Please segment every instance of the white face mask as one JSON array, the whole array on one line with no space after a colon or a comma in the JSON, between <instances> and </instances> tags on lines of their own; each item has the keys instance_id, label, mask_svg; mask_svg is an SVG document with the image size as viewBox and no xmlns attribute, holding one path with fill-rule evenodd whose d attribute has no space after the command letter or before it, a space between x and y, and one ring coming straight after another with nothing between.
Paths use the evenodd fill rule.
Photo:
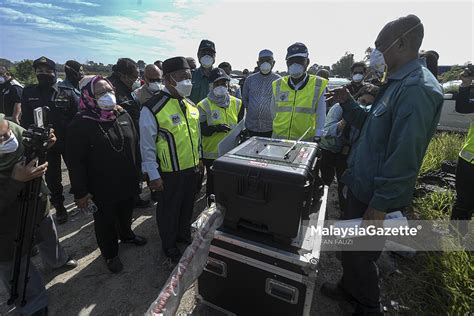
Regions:
<instances>
[{"instance_id":1,"label":"white face mask","mask_svg":"<svg viewBox=\"0 0 474 316\"><path fill-rule=\"evenodd\" d=\"M6 81L6 79L2 76L0 76L0 84L4 84Z\"/></svg>"},{"instance_id":2,"label":"white face mask","mask_svg":"<svg viewBox=\"0 0 474 316\"><path fill-rule=\"evenodd\" d=\"M382 52L375 48L371 53L369 61L370 61L370 66L377 75L379 78L383 78L386 68L386 63Z\"/></svg>"},{"instance_id":3,"label":"white face mask","mask_svg":"<svg viewBox=\"0 0 474 316\"><path fill-rule=\"evenodd\" d=\"M226 87L224 86L218 86L213 89L213 92L215 96L220 97L224 96L228 94L228 91Z\"/></svg>"},{"instance_id":4,"label":"white face mask","mask_svg":"<svg viewBox=\"0 0 474 316\"><path fill-rule=\"evenodd\" d=\"M98 99L97 100L97 104L99 108L106 111L110 111L114 109L116 105L116 98L114 94L110 92L107 92L107 93L103 95Z\"/></svg>"},{"instance_id":5,"label":"white face mask","mask_svg":"<svg viewBox=\"0 0 474 316\"><path fill-rule=\"evenodd\" d=\"M184 97L188 97L191 93L193 85L192 86L192 82L190 79L186 79L178 82L175 80L176 84L176 86L174 87L180 96Z\"/></svg>"},{"instance_id":6,"label":"white face mask","mask_svg":"<svg viewBox=\"0 0 474 316\"><path fill-rule=\"evenodd\" d=\"M299 78L303 75L305 71L304 66L301 65L296 63L294 63L290 65L288 71L291 77L295 79Z\"/></svg>"},{"instance_id":7,"label":"white face mask","mask_svg":"<svg viewBox=\"0 0 474 316\"><path fill-rule=\"evenodd\" d=\"M263 63L259 66L260 70L263 74L268 74L272 70L272 66L269 62L265 62Z\"/></svg>"},{"instance_id":8,"label":"white face mask","mask_svg":"<svg viewBox=\"0 0 474 316\"><path fill-rule=\"evenodd\" d=\"M150 82L148 85L149 90L154 93L159 91L162 90L162 84L158 82Z\"/></svg>"},{"instance_id":9,"label":"white face mask","mask_svg":"<svg viewBox=\"0 0 474 316\"><path fill-rule=\"evenodd\" d=\"M357 83L362 81L364 77L363 75L358 73L359 74L354 74L352 78L353 81Z\"/></svg>"},{"instance_id":10,"label":"white face mask","mask_svg":"<svg viewBox=\"0 0 474 316\"><path fill-rule=\"evenodd\" d=\"M214 59L213 57L209 55L206 55L200 58L200 64L205 68L211 68L214 63Z\"/></svg>"},{"instance_id":11,"label":"white face mask","mask_svg":"<svg viewBox=\"0 0 474 316\"><path fill-rule=\"evenodd\" d=\"M133 83L132 87L132 91L133 90L137 89L141 87L141 81L138 79Z\"/></svg>"},{"instance_id":12,"label":"white face mask","mask_svg":"<svg viewBox=\"0 0 474 316\"><path fill-rule=\"evenodd\" d=\"M13 132L10 132L11 134L9 138L1 143L0 146L0 155L11 153L15 152L18 148L19 144L17 139Z\"/></svg>"},{"instance_id":13,"label":"white face mask","mask_svg":"<svg viewBox=\"0 0 474 316\"><path fill-rule=\"evenodd\" d=\"M372 106L372 104L364 105L360 104L362 105L359 106L367 112L370 112L370 110Z\"/></svg>"}]
</instances>

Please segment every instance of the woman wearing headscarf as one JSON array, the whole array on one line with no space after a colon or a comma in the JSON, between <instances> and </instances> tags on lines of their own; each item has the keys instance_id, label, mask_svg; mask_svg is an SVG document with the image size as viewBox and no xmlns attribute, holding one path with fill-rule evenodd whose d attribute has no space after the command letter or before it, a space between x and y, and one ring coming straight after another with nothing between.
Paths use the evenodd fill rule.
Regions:
<instances>
[{"instance_id":1,"label":"woman wearing headscarf","mask_svg":"<svg viewBox=\"0 0 474 316\"><path fill-rule=\"evenodd\" d=\"M139 170L137 170L136 155L138 143L138 136L129 114L116 104L115 93L113 86L108 80L100 76L89 76L80 81L81 97L79 111L69 127L67 151L71 158L69 167L71 183L77 206L82 209L86 209L92 200L98 208L97 212L93 213L95 230L97 242L109 270L114 273L121 272L123 266L118 256L118 239L123 243L130 243L141 246L146 244L146 239L134 234L131 228L132 213L134 205L134 197L139 189L136 185L139 177Z\"/></svg>"}]
</instances>

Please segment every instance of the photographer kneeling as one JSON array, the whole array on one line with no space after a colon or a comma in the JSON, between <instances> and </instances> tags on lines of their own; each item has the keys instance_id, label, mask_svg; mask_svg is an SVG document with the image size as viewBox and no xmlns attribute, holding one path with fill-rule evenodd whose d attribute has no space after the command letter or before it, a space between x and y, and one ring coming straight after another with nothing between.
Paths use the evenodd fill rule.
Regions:
<instances>
[{"instance_id":1,"label":"photographer kneeling","mask_svg":"<svg viewBox=\"0 0 474 316\"><path fill-rule=\"evenodd\" d=\"M463 235L467 234L469 221L471 219L474 208L474 121L471 119L470 128L466 140L459 154L456 172L456 200L452 211L451 220L460 220L459 227L459 232ZM472 83L474 79L474 65L469 65L461 75L462 82L456 100L456 112L465 114L474 113L474 88Z\"/></svg>"},{"instance_id":2,"label":"photographer kneeling","mask_svg":"<svg viewBox=\"0 0 474 316\"><path fill-rule=\"evenodd\" d=\"M19 218L23 205L21 194L28 182L43 176L47 169L47 163L37 166L37 158L26 164L23 158L25 148L22 142L24 129L18 125L5 119L4 115L0 113L0 277L6 288L10 291L17 233L20 226ZM68 268L75 268L78 264L68 256L59 244L56 228L53 220L49 213L49 205L47 199L48 191L42 180L38 207L34 240L37 244L44 267L49 269ZM36 267L30 263L28 271L29 280L26 284L25 298L26 304L21 307L23 288L25 283L22 277L19 278L17 291L21 294L14 302L22 315L47 315L47 296L44 284ZM30 258L27 254L32 236L23 235L23 257ZM20 263L19 275L24 276L26 265ZM50 134L49 147L53 145L56 139L53 133ZM31 228L26 228L24 232L29 232Z\"/></svg>"}]
</instances>

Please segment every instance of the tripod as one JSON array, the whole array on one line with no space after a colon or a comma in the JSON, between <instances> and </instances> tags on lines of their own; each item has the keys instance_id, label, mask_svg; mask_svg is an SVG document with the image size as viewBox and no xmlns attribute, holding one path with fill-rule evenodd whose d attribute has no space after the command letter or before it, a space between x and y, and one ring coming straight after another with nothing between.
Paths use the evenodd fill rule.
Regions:
<instances>
[{"instance_id":1,"label":"tripod","mask_svg":"<svg viewBox=\"0 0 474 316\"><path fill-rule=\"evenodd\" d=\"M23 273L23 286L21 300L21 306L26 305L26 290L29 279L29 271L31 254L31 250L33 246L37 220L38 215L41 215L38 210L40 205L41 195L42 176L27 182L20 196L21 200L21 210L19 214L18 227L15 242L11 284L10 297L7 303L11 306L19 297L18 291L22 266L25 265L25 269ZM23 142L25 150L24 155L25 164L27 164L38 157L38 164L43 164L46 160L46 155L48 143L50 136L50 129L31 125L27 130L23 132Z\"/></svg>"}]
</instances>

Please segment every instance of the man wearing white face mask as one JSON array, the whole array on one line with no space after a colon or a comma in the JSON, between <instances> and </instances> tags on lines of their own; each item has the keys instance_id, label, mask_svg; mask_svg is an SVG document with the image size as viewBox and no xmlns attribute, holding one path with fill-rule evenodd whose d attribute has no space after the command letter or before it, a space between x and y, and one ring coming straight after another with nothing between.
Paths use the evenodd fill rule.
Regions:
<instances>
[{"instance_id":1,"label":"man wearing white face mask","mask_svg":"<svg viewBox=\"0 0 474 316\"><path fill-rule=\"evenodd\" d=\"M412 14L387 23L377 37L370 61L371 68L378 72L384 83L377 95L368 113L356 103L345 88L336 89L328 94L342 106L344 120L360 131L360 136L353 145L348 160L348 167L342 178L342 182L348 187L347 208L344 214L344 219L363 218L362 226L382 227L386 214L398 210L402 211L412 203L415 184L427 147L437 127L443 104L443 93L440 85L418 54L424 35L424 28L419 18ZM379 277L376 263L386 242L383 236L357 237L350 249L342 252L343 277L338 284L323 284L321 290L325 295L337 300L350 300L355 303L355 315L383 315L380 300Z\"/></svg>"},{"instance_id":2,"label":"man wearing white face mask","mask_svg":"<svg viewBox=\"0 0 474 316\"><path fill-rule=\"evenodd\" d=\"M147 64L144 69L144 76L143 76L145 83L144 85L134 91L132 94L140 104L140 108L147 101L155 94L159 92L163 88L162 79L162 72L156 65L152 64Z\"/></svg>"},{"instance_id":3,"label":"man wearing white face mask","mask_svg":"<svg viewBox=\"0 0 474 316\"><path fill-rule=\"evenodd\" d=\"M300 138L307 141L318 141L322 135L326 114L326 102L324 93L328 80L317 76L308 74L306 71L310 62L307 47L302 43L296 43L288 47L286 58L289 75L281 78L272 83L273 91L272 107L273 115L273 138L296 140Z\"/></svg>"},{"instance_id":4,"label":"man wearing white face mask","mask_svg":"<svg viewBox=\"0 0 474 316\"><path fill-rule=\"evenodd\" d=\"M272 88L272 82L282 77L272 71L275 63L272 52L267 49L263 49L259 54L257 63L260 71L247 77L244 82L242 94L242 98L243 104L246 110L246 117L245 124L250 136L271 137L273 120L271 108L272 104L272 97L273 93Z\"/></svg>"},{"instance_id":5,"label":"man wearing white face mask","mask_svg":"<svg viewBox=\"0 0 474 316\"><path fill-rule=\"evenodd\" d=\"M346 86L352 96L357 99L358 95L358 92L366 85L364 81L366 74L367 67L364 62L355 62L351 67L351 83Z\"/></svg>"},{"instance_id":6,"label":"man wearing white face mask","mask_svg":"<svg viewBox=\"0 0 474 316\"><path fill-rule=\"evenodd\" d=\"M190 94L192 88L190 67L184 57L174 57L163 62L164 83L165 87L145 103L141 111L140 120L140 146L142 157L142 171L149 177L149 187L153 190L158 191L157 197L158 201L156 217L164 253L172 262L177 263L182 255L177 247L178 242L191 243L190 224L198 178L198 174L202 171L200 160L200 149L199 112L195 105L187 98Z\"/></svg>"},{"instance_id":7,"label":"man wearing white face mask","mask_svg":"<svg viewBox=\"0 0 474 316\"><path fill-rule=\"evenodd\" d=\"M214 193L213 180L213 176L210 168L214 160L218 158L218 145L222 140L237 124L243 117L243 109L241 100L231 95L228 89L230 78L222 68L214 68L209 78L212 83L208 96L197 105L200 113L200 122L202 136L203 156L203 161L207 171L206 194L207 197Z\"/></svg>"},{"instance_id":8,"label":"man wearing white face mask","mask_svg":"<svg viewBox=\"0 0 474 316\"><path fill-rule=\"evenodd\" d=\"M192 90L189 99L196 104L197 104L202 100L207 97L209 90L209 83L210 85L209 77L214 65L215 61L216 54L215 45L212 41L205 39L200 43L197 55L199 62L201 66L195 70L192 74Z\"/></svg>"}]
</instances>

